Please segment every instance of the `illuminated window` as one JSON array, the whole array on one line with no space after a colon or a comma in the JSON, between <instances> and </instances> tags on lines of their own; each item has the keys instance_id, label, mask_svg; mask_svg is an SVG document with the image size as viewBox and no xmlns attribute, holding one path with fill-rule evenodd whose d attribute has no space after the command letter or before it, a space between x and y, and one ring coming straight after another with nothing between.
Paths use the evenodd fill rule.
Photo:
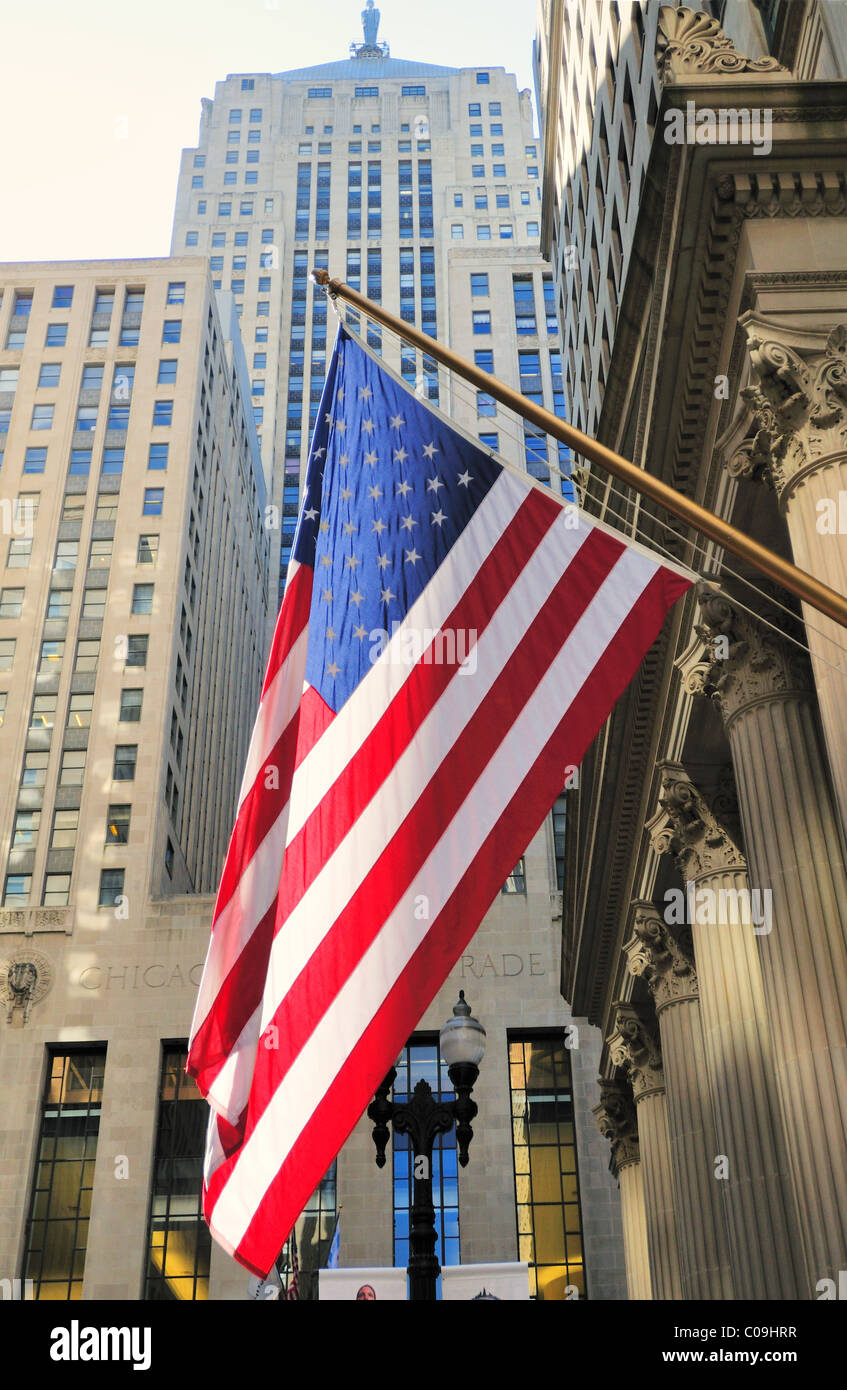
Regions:
<instances>
[{"instance_id":1,"label":"illuminated window","mask_svg":"<svg viewBox=\"0 0 847 1390\"><path fill-rule=\"evenodd\" d=\"M51 1058L42 1111L38 1155L27 1227L23 1277L33 1281L33 1295L36 1300L81 1300L102 1095L105 1048L54 1054Z\"/></svg>"},{"instance_id":2,"label":"illuminated window","mask_svg":"<svg viewBox=\"0 0 847 1390\"><path fill-rule=\"evenodd\" d=\"M180 1045L165 1048L162 1061L157 1132L148 1231L145 1299L149 1301L208 1300L211 1236L201 1214L202 1177L208 1109L193 1079L185 1075L187 1051Z\"/></svg>"},{"instance_id":3,"label":"illuminated window","mask_svg":"<svg viewBox=\"0 0 847 1390\"><path fill-rule=\"evenodd\" d=\"M460 1264L458 1180L458 1162L455 1128L436 1138L432 1160L432 1198L435 1211L436 1255L442 1267ZM437 1101L449 1102L454 1099L454 1089L447 1074L447 1066L441 1059L437 1035L416 1034L410 1041L400 1056L393 1092L394 1100L402 1103L408 1100L419 1080L427 1080ZM409 1256L409 1232L414 1183L413 1156L409 1138L393 1131L394 1218L394 1266L407 1268Z\"/></svg>"},{"instance_id":4,"label":"illuminated window","mask_svg":"<svg viewBox=\"0 0 847 1390\"><path fill-rule=\"evenodd\" d=\"M528 1262L531 1296L540 1300L565 1300L570 1286L583 1299L585 1293L570 1061L561 1032L548 1035L510 1036L509 1052L519 1260Z\"/></svg>"}]
</instances>

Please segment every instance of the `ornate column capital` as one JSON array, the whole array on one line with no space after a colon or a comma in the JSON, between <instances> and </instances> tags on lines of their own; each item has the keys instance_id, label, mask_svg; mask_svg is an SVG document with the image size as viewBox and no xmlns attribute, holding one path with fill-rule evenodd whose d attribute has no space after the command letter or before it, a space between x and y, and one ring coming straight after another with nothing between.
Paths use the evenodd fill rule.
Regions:
<instances>
[{"instance_id":1,"label":"ornate column capital","mask_svg":"<svg viewBox=\"0 0 847 1390\"><path fill-rule=\"evenodd\" d=\"M665 761L658 765L662 775L659 809L646 826L653 850L657 855L672 854L685 881L695 881L710 873L746 869L746 859L740 847L741 839L738 809L731 768L723 768L716 788L708 795L695 786L682 764Z\"/></svg>"},{"instance_id":2,"label":"ornate column capital","mask_svg":"<svg viewBox=\"0 0 847 1390\"><path fill-rule=\"evenodd\" d=\"M602 1101L592 1110L601 1134L610 1141L612 1165L616 1177L622 1168L640 1161L640 1151L636 1111L631 1092L623 1084L600 1077L599 1082Z\"/></svg>"},{"instance_id":3,"label":"ornate column capital","mask_svg":"<svg viewBox=\"0 0 847 1390\"><path fill-rule=\"evenodd\" d=\"M751 311L738 320L745 329L751 373L750 384L740 392L751 412L751 424L747 437L728 459L727 467L731 477L761 480L772 486L783 504L800 477L826 459L847 452L847 325L841 323L828 331L796 330L775 324Z\"/></svg>"},{"instance_id":4,"label":"ornate column capital","mask_svg":"<svg viewBox=\"0 0 847 1390\"><path fill-rule=\"evenodd\" d=\"M645 1011L632 1004L620 1002L613 1007L613 1030L606 1040L610 1051L610 1056L615 1065L627 1069L636 1104L649 1096L664 1091L665 1083L660 1042L657 1031Z\"/></svg>"},{"instance_id":5,"label":"ornate column capital","mask_svg":"<svg viewBox=\"0 0 847 1390\"><path fill-rule=\"evenodd\" d=\"M714 699L719 704L724 721L728 726L736 715L753 704L772 700L792 694L808 694L812 689L812 675L806 655L779 632L734 606L730 598L702 586L698 593L702 623L695 629L705 645L704 660L709 664L702 683L702 693ZM787 614L775 610L772 617L787 632L796 626Z\"/></svg>"},{"instance_id":6,"label":"ornate column capital","mask_svg":"<svg viewBox=\"0 0 847 1390\"><path fill-rule=\"evenodd\" d=\"M751 59L739 53L716 19L701 11L682 6L665 6L659 10L657 41L657 57L660 75L663 84L684 79L693 75L718 74L789 74L773 57Z\"/></svg>"},{"instance_id":7,"label":"ornate column capital","mask_svg":"<svg viewBox=\"0 0 847 1390\"><path fill-rule=\"evenodd\" d=\"M693 937L690 926L682 925L674 934L651 902L636 900L631 905L632 934L623 949L628 958L630 973L643 978L652 992L657 1014L670 1004L699 998L699 989L694 957Z\"/></svg>"}]
</instances>

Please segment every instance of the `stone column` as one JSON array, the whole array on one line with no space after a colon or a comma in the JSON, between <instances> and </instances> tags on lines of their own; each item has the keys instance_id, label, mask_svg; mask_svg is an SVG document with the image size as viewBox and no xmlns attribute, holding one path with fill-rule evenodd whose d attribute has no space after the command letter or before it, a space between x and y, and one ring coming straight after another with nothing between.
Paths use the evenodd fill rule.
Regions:
<instances>
[{"instance_id":1,"label":"stone column","mask_svg":"<svg viewBox=\"0 0 847 1390\"><path fill-rule=\"evenodd\" d=\"M776 1075L807 1268L801 1296L814 1297L817 1281L847 1267L847 879L847 873L815 710L808 663L795 648L721 599L706 599L703 610L713 639L713 655L720 637L726 659L714 662L709 679L729 733L752 885L772 893L772 929L757 938Z\"/></svg>"},{"instance_id":2,"label":"stone column","mask_svg":"<svg viewBox=\"0 0 847 1390\"><path fill-rule=\"evenodd\" d=\"M631 909L632 935L624 947L632 974L644 978L651 990L658 1019L667 1092L669 1138L673 1168L683 1293L686 1299L732 1299L733 1293L729 1246L723 1204L715 1169L717 1149L709 1083L700 1018L698 986L689 927L683 926L675 936L650 902L635 901Z\"/></svg>"},{"instance_id":3,"label":"stone column","mask_svg":"<svg viewBox=\"0 0 847 1390\"><path fill-rule=\"evenodd\" d=\"M647 827L656 853L672 853L686 885L682 903L666 903L666 918L681 914L690 922L700 987L701 1022L715 1119L717 1154L726 1157L725 1175L719 1182L726 1213L736 1298L745 1299L781 1299L801 1297L807 1282L798 1240L798 1224L776 1085L776 1071L752 913L753 903L734 813L736 802L727 770L708 799L679 765L665 762L660 810Z\"/></svg>"},{"instance_id":4,"label":"stone column","mask_svg":"<svg viewBox=\"0 0 847 1390\"><path fill-rule=\"evenodd\" d=\"M593 1111L601 1134L611 1141L611 1168L620 1186L622 1220L628 1296L630 1300L648 1300L652 1298L643 1177L635 1107L630 1091L619 1083L600 1078L601 1102Z\"/></svg>"},{"instance_id":5,"label":"stone column","mask_svg":"<svg viewBox=\"0 0 847 1390\"><path fill-rule=\"evenodd\" d=\"M614 1064L628 1069L636 1107L643 1179L644 1206L653 1298L659 1300L682 1300L683 1294L673 1195L672 1168L667 1115L667 1103L660 1045L655 1032L643 1013L631 1005L618 1002L614 1010L614 1031L607 1040Z\"/></svg>"},{"instance_id":6,"label":"stone column","mask_svg":"<svg viewBox=\"0 0 847 1390\"><path fill-rule=\"evenodd\" d=\"M762 480L774 489L787 522L795 564L842 594L847 594L847 326L842 324L828 331L787 328L751 311L739 320L746 330L752 382L742 393L752 412L751 435L728 461L730 475ZM846 629L804 604L807 637L842 834L847 845L847 633Z\"/></svg>"}]
</instances>

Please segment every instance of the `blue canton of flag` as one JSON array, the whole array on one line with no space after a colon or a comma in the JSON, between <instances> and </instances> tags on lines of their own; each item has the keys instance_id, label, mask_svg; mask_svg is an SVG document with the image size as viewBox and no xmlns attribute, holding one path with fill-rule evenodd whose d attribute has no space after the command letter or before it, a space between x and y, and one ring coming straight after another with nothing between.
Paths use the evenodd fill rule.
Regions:
<instances>
[{"instance_id":1,"label":"blue canton of flag","mask_svg":"<svg viewBox=\"0 0 847 1390\"><path fill-rule=\"evenodd\" d=\"M398 383L339 327L310 454L306 492L293 551L295 559L316 571L310 618L310 642L306 677L332 710L339 711L382 650L381 633L391 634L431 579L503 470L491 456L459 436Z\"/></svg>"}]
</instances>

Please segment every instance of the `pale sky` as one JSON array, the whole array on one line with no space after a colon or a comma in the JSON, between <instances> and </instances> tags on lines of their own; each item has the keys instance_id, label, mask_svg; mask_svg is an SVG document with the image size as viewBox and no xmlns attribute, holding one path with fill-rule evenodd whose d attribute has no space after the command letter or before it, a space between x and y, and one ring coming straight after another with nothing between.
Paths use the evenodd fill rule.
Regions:
<instances>
[{"instance_id":1,"label":"pale sky","mask_svg":"<svg viewBox=\"0 0 847 1390\"><path fill-rule=\"evenodd\" d=\"M215 83L231 72L278 71L347 58L350 40L362 40L360 15L365 0L142 0L132 5L110 0L7 0L3 8L0 54L0 109L5 133L0 182L0 261L167 256L181 149L196 144L202 96L213 97ZM390 42L392 56L458 67L487 65L515 72L519 87L532 87L531 48L535 30L536 0L378 0L382 15L379 39Z\"/></svg>"}]
</instances>

